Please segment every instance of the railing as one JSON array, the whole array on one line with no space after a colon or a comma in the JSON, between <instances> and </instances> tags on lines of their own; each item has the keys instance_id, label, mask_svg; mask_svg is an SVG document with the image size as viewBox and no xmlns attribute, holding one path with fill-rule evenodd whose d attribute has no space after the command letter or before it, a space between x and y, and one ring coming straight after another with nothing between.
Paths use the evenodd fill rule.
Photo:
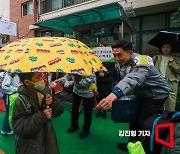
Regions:
<instances>
[{"instance_id":1,"label":"railing","mask_svg":"<svg viewBox=\"0 0 180 154\"><path fill-rule=\"evenodd\" d=\"M63 8L78 4L83 3L88 1L92 1L90 0L40 0L40 14L42 14L53 11Z\"/></svg>"}]
</instances>

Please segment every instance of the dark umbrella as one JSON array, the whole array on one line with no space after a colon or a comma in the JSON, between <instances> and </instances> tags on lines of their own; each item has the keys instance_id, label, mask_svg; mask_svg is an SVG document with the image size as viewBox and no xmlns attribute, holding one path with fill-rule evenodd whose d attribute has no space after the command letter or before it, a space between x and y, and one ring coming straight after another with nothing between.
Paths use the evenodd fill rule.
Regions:
<instances>
[{"instance_id":1,"label":"dark umbrella","mask_svg":"<svg viewBox=\"0 0 180 154\"><path fill-rule=\"evenodd\" d=\"M152 45L159 48L160 50L162 46L162 45L166 44L170 44L172 48L172 52L180 52L180 33L176 33L164 31L160 31L157 35L148 42L148 44Z\"/></svg>"}]
</instances>

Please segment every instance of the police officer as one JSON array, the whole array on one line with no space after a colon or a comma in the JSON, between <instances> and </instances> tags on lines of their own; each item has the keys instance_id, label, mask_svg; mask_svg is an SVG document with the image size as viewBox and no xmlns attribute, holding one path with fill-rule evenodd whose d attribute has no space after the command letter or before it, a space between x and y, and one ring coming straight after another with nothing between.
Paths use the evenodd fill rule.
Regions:
<instances>
[{"instance_id":1,"label":"police officer","mask_svg":"<svg viewBox=\"0 0 180 154\"><path fill-rule=\"evenodd\" d=\"M120 80L118 84L114 87L112 91L106 98L102 99L98 105L97 104L96 109L102 109L107 110L111 108L113 102L118 99L125 95L134 91L138 98L141 103L140 111L138 117L137 122L137 126L138 130L141 129L144 122L147 118L154 114L157 114L163 107L163 105L168 96L169 92L169 86L166 80L154 66L151 57L134 53L133 52L133 47L132 43L122 40L117 40L119 41L115 41L115 43L112 47L114 56L116 61L118 62L121 67L121 71L123 75ZM126 144L122 143L119 143L118 146L121 150L127 150L127 142Z\"/></svg>"}]
</instances>

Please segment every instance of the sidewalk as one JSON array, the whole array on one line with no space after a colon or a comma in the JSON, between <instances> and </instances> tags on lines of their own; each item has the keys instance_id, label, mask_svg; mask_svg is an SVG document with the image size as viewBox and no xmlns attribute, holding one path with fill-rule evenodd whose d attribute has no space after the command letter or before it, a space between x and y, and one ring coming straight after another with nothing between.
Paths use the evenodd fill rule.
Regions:
<instances>
[{"instance_id":1,"label":"sidewalk","mask_svg":"<svg viewBox=\"0 0 180 154\"><path fill-rule=\"evenodd\" d=\"M92 153L99 154L127 154L127 152L120 151L117 147L117 143L122 142L120 143L125 143L129 140L128 139L127 137L120 137L118 136L119 130L128 130L128 124L126 123L113 123L111 119L111 114L107 112L107 119L102 119L102 117L96 118L95 115L98 112L95 110L93 110L93 117L92 121L91 134L85 139L80 139L78 136L81 131L81 128L83 123L84 117L82 113L80 114L79 121L79 125L80 129L71 134L67 134L67 128L69 128L70 127L71 115L69 112L72 106L70 103L63 103L64 109L65 107L64 113L60 117L52 119L53 126L55 130L59 147L60 151L61 154L94 154ZM13 154L14 152L14 135L1 135L0 133L0 149L1 149L7 154ZM0 127L1 129L3 117L4 113L0 113Z\"/></svg>"}]
</instances>

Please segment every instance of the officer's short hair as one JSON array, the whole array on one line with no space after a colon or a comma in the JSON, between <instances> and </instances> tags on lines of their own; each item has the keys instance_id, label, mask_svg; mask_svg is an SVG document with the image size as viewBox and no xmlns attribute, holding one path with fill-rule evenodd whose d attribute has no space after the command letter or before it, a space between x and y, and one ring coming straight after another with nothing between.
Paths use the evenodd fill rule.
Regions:
<instances>
[{"instance_id":1,"label":"officer's short hair","mask_svg":"<svg viewBox=\"0 0 180 154\"><path fill-rule=\"evenodd\" d=\"M133 50L133 44L130 42L123 40L116 40L112 46L111 45L112 49L115 48L121 48L125 51Z\"/></svg>"}]
</instances>

